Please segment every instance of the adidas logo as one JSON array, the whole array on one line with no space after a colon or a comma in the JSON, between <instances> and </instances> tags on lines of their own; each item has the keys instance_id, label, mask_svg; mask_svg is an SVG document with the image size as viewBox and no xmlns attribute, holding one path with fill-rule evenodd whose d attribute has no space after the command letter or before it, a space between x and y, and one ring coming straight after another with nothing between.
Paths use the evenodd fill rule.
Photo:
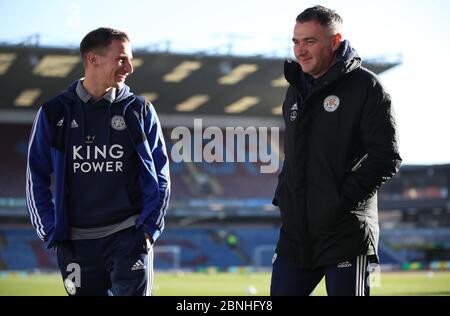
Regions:
<instances>
[{"instance_id":1,"label":"adidas logo","mask_svg":"<svg viewBox=\"0 0 450 316\"><path fill-rule=\"evenodd\" d=\"M57 127L61 127L62 126L64 121L64 116L61 120L60 118L60 122L59 120L58 123L56 125Z\"/></svg>"},{"instance_id":2,"label":"adidas logo","mask_svg":"<svg viewBox=\"0 0 450 316\"><path fill-rule=\"evenodd\" d=\"M347 268L352 266L352 264L350 262L346 261L344 262L342 262L337 265L337 268Z\"/></svg>"},{"instance_id":3,"label":"adidas logo","mask_svg":"<svg viewBox=\"0 0 450 316\"><path fill-rule=\"evenodd\" d=\"M296 104L295 102L291 108L291 111L298 110L297 102Z\"/></svg>"},{"instance_id":4,"label":"adidas logo","mask_svg":"<svg viewBox=\"0 0 450 316\"><path fill-rule=\"evenodd\" d=\"M143 262L141 262L143 261L139 259L133 266L131 269L131 271L134 271L144 269L144 267L145 267Z\"/></svg>"},{"instance_id":5,"label":"adidas logo","mask_svg":"<svg viewBox=\"0 0 450 316\"><path fill-rule=\"evenodd\" d=\"M71 124L71 128L77 128L79 126L75 120L76 119L72 120Z\"/></svg>"}]
</instances>

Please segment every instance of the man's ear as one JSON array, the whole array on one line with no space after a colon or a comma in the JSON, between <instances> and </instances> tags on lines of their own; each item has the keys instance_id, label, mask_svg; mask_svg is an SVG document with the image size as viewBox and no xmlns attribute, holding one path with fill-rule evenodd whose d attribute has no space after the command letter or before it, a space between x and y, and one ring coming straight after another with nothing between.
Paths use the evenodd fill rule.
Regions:
<instances>
[{"instance_id":1,"label":"man's ear","mask_svg":"<svg viewBox=\"0 0 450 316\"><path fill-rule=\"evenodd\" d=\"M334 53L339 47L342 39L342 35L340 33L336 33L332 38L332 49Z\"/></svg>"},{"instance_id":2,"label":"man's ear","mask_svg":"<svg viewBox=\"0 0 450 316\"><path fill-rule=\"evenodd\" d=\"M98 65L98 55L94 52L90 52L86 54L86 61L87 65L95 67Z\"/></svg>"}]
</instances>

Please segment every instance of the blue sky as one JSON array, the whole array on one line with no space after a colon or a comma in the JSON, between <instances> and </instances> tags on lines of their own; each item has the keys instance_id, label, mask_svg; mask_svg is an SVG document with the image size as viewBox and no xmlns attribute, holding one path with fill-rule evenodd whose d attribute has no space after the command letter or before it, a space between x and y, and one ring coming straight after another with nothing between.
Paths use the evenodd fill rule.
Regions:
<instances>
[{"instance_id":1,"label":"blue sky","mask_svg":"<svg viewBox=\"0 0 450 316\"><path fill-rule=\"evenodd\" d=\"M236 54L261 54L287 57L291 50L291 40L295 18L303 9L319 3L336 10L344 19L344 37L350 41L363 58L402 58L402 65L383 73L380 78L393 98L400 135L400 150L406 164L450 163L450 104L448 75L450 71L450 2L446 0L380 0L376 1L358 0L301 1L287 0L270 1L260 0L234 0L220 1L193 0L189 1L173 0L156 1L152 0L104 1L70 0L15 0L1 3L2 13L0 42L18 43L33 34L41 34L41 45L77 47L82 37L91 30L100 26L108 26L121 29L129 33L134 47L145 47L169 41L173 51L192 52L210 50L225 53L232 42L232 52Z\"/></svg>"}]
</instances>

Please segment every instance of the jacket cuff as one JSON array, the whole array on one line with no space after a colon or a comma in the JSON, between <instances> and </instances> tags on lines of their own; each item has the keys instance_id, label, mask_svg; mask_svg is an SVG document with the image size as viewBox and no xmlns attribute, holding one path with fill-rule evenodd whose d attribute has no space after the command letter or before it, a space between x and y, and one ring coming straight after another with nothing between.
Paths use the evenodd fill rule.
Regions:
<instances>
[{"instance_id":1,"label":"jacket cuff","mask_svg":"<svg viewBox=\"0 0 450 316\"><path fill-rule=\"evenodd\" d=\"M156 243L155 242L161 234L161 231L157 228L152 225L148 225L145 229L145 231L152 239L152 244Z\"/></svg>"}]
</instances>

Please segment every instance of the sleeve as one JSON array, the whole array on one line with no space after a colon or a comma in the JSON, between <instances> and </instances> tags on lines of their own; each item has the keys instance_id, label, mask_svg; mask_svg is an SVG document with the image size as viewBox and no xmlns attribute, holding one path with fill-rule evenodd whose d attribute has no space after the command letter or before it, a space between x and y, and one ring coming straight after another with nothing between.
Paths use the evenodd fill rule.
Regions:
<instances>
[{"instance_id":1,"label":"sleeve","mask_svg":"<svg viewBox=\"0 0 450 316\"><path fill-rule=\"evenodd\" d=\"M153 241L157 239L164 229L164 218L168 206L170 195L170 179L169 160L162 130L156 111L150 102L146 101L147 113L144 127L146 135L152 155L158 182L159 194L159 201L156 208L145 222L147 228L146 232L151 236Z\"/></svg>"},{"instance_id":2,"label":"sleeve","mask_svg":"<svg viewBox=\"0 0 450 316\"><path fill-rule=\"evenodd\" d=\"M280 182L283 181L283 180L285 176L285 163L283 160L283 164L282 169L279 175L278 176L278 184L276 188L274 196L272 200L272 205L279 207L279 203L277 198L279 190L280 190Z\"/></svg>"},{"instance_id":3,"label":"sleeve","mask_svg":"<svg viewBox=\"0 0 450 316\"><path fill-rule=\"evenodd\" d=\"M272 201L272 205L277 206L278 208L279 204L277 197L278 191L279 193L280 182L284 180L285 174L285 165L286 157L283 161L283 163L282 168L280 173L278 176L278 183ZM294 92L292 86L290 85L286 91L285 97L282 106L282 116L286 127L287 117L286 119L287 112L286 108L289 95L292 95ZM286 142L284 142L284 155L286 152Z\"/></svg>"},{"instance_id":4,"label":"sleeve","mask_svg":"<svg viewBox=\"0 0 450 316\"><path fill-rule=\"evenodd\" d=\"M359 127L360 133L360 139L365 150L365 156L344 181L341 190L342 206L347 210L352 209L375 193L381 186L385 182L398 172L402 160L399 153L398 142L398 136L390 95L386 93L380 83L374 78L367 94L366 102L363 108Z\"/></svg>"},{"instance_id":5,"label":"sleeve","mask_svg":"<svg viewBox=\"0 0 450 316\"><path fill-rule=\"evenodd\" d=\"M50 148L50 130L49 123L41 106L38 111L34 122L32 128L29 141L27 159L26 182L26 198L27 206L32 224L36 230L38 237L43 241L49 240L49 236L53 233L54 227L54 215L55 209L52 200L52 194L50 189L52 168Z\"/></svg>"}]
</instances>

